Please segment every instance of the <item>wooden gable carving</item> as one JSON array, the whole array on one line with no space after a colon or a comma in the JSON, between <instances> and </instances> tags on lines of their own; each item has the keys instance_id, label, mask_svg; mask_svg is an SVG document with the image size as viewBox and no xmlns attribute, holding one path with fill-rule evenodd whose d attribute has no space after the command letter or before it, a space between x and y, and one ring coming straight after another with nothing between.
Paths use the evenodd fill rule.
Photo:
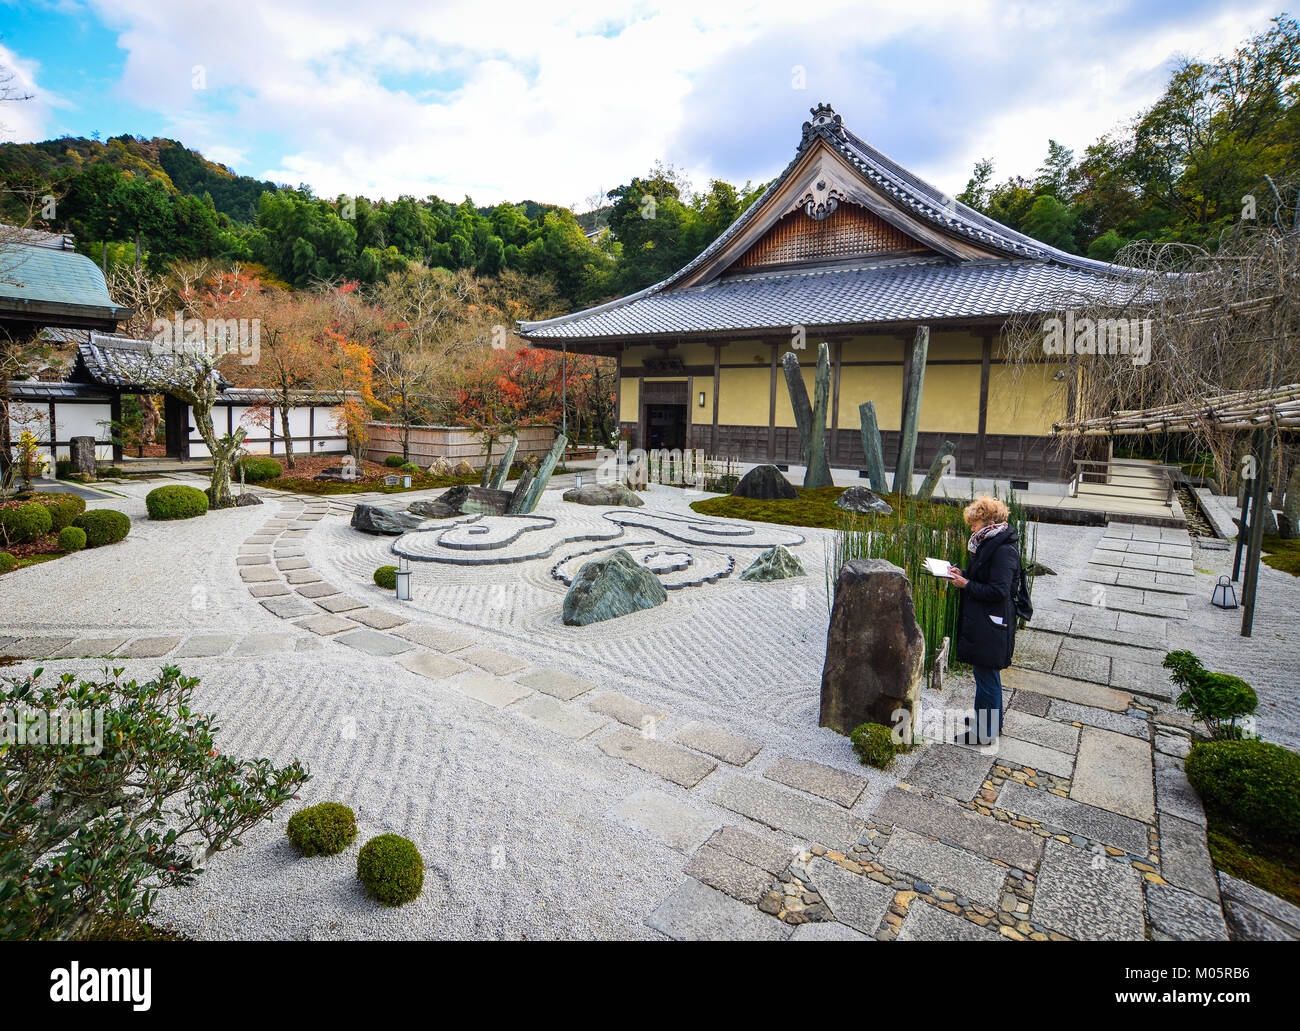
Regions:
<instances>
[{"instance_id":1,"label":"wooden gable carving","mask_svg":"<svg viewBox=\"0 0 1300 1031\"><path fill-rule=\"evenodd\" d=\"M820 218L803 208L785 215L732 266L733 271L902 253L923 253L930 249L865 208L852 203L838 203Z\"/></svg>"}]
</instances>

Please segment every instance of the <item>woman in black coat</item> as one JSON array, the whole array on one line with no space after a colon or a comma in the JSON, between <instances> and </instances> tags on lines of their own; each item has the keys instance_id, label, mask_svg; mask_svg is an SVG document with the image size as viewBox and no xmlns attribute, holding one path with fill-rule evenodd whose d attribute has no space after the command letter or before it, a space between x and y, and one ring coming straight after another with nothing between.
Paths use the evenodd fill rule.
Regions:
<instances>
[{"instance_id":1,"label":"woman in black coat","mask_svg":"<svg viewBox=\"0 0 1300 1031\"><path fill-rule=\"evenodd\" d=\"M1007 505L986 495L970 503L963 515L972 531L968 549L973 555L966 569L949 566L952 582L960 591L955 658L973 666L976 685L974 724L955 738L960 743L987 745L998 739L1002 723L1003 709L1000 670L1010 666L1015 644L1016 613L1014 600L1020 574L1019 541L1015 528L1009 525Z\"/></svg>"}]
</instances>

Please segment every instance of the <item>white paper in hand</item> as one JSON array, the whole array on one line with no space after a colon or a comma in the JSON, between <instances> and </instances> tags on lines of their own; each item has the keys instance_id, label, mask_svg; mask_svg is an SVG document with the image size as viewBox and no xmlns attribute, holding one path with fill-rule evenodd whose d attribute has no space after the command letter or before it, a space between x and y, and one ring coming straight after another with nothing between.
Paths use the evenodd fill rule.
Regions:
<instances>
[{"instance_id":1,"label":"white paper in hand","mask_svg":"<svg viewBox=\"0 0 1300 1031\"><path fill-rule=\"evenodd\" d=\"M936 577L943 578L950 578L949 569L950 563L945 560L937 558L927 558L925 561L926 570Z\"/></svg>"}]
</instances>

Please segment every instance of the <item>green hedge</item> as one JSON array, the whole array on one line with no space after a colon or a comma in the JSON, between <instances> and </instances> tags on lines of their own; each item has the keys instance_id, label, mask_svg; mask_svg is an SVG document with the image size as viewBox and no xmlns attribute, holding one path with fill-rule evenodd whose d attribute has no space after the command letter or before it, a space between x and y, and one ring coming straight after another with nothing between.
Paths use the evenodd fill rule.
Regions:
<instances>
[{"instance_id":1,"label":"green hedge","mask_svg":"<svg viewBox=\"0 0 1300 1031\"><path fill-rule=\"evenodd\" d=\"M73 525L84 530L87 538L86 545L92 548L122 541L128 534L130 529L130 518L122 512L109 509L97 509L87 511L75 518Z\"/></svg>"},{"instance_id":2,"label":"green hedge","mask_svg":"<svg viewBox=\"0 0 1300 1031\"><path fill-rule=\"evenodd\" d=\"M288 820L287 835L302 854L307 856L336 854L346 848L355 838L357 834L355 815L349 807L335 802L324 802L298 811Z\"/></svg>"},{"instance_id":3,"label":"green hedge","mask_svg":"<svg viewBox=\"0 0 1300 1031\"><path fill-rule=\"evenodd\" d=\"M359 852L357 864L357 875L371 896L385 905L396 906L415 899L422 891L424 871L423 860L417 848L409 840L394 834L384 834L371 839Z\"/></svg>"},{"instance_id":4,"label":"green hedge","mask_svg":"<svg viewBox=\"0 0 1300 1031\"><path fill-rule=\"evenodd\" d=\"M81 550L86 546L87 534L82 528L75 526L65 526L59 531L58 538L59 548L65 552L72 552Z\"/></svg>"},{"instance_id":5,"label":"green hedge","mask_svg":"<svg viewBox=\"0 0 1300 1031\"><path fill-rule=\"evenodd\" d=\"M252 456L242 459L239 463L236 472L237 478L239 469L243 470L245 483L257 483L280 477L284 472L282 464L277 460L268 456Z\"/></svg>"},{"instance_id":6,"label":"green hedge","mask_svg":"<svg viewBox=\"0 0 1300 1031\"><path fill-rule=\"evenodd\" d=\"M384 463L387 467L394 468L400 468L404 463L404 459L399 455L390 455L385 458Z\"/></svg>"},{"instance_id":7,"label":"green hedge","mask_svg":"<svg viewBox=\"0 0 1300 1031\"><path fill-rule=\"evenodd\" d=\"M0 573L6 573L17 567L19 561L15 556L8 552L0 552Z\"/></svg>"},{"instance_id":8,"label":"green hedge","mask_svg":"<svg viewBox=\"0 0 1300 1031\"><path fill-rule=\"evenodd\" d=\"M1300 755L1274 744L1256 740L1224 740L1194 744L1185 762L1185 773L1207 807L1263 839L1262 843L1276 847L1300 844Z\"/></svg>"},{"instance_id":9,"label":"green hedge","mask_svg":"<svg viewBox=\"0 0 1300 1031\"><path fill-rule=\"evenodd\" d=\"M382 588L389 590L395 590L397 567L390 565L386 565L377 568L373 574L374 583Z\"/></svg>"},{"instance_id":10,"label":"green hedge","mask_svg":"<svg viewBox=\"0 0 1300 1031\"><path fill-rule=\"evenodd\" d=\"M146 505L150 518L154 520L168 520L192 518L205 514L209 507L208 495L201 489L186 485L175 484L154 488L146 496Z\"/></svg>"},{"instance_id":11,"label":"green hedge","mask_svg":"<svg viewBox=\"0 0 1300 1031\"><path fill-rule=\"evenodd\" d=\"M73 520L86 509L85 501L75 494L59 492L55 493L44 492L31 495L29 500L46 508L50 513L52 521L52 531L57 532L72 524Z\"/></svg>"},{"instance_id":12,"label":"green hedge","mask_svg":"<svg viewBox=\"0 0 1300 1031\"><path fill-rule=\"evenodd\" d=\"M44 505L34 502L27 502L12 507L0 508L0 542L9 545L25 543L39 538L51 532L53 521L51 513Z\"/></svg>"}]
</instances>

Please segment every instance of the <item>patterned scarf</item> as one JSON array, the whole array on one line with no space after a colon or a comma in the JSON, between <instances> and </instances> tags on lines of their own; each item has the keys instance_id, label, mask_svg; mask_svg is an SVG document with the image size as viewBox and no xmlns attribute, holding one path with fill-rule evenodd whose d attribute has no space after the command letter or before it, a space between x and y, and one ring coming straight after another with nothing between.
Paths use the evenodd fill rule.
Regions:
<instances>
[{"instance_id":1,"label":"patterned scarf","mask_svg":"<svg viewBox=\"0 0 1300 1031\"><path fill-rule=\"evenodd\" d=\"M968 542L968 550L973 556L984 540L1001 532L1008 528L1008 523L1001 522L986 525L972 534Z\"/></svg>"}]
</instances>

